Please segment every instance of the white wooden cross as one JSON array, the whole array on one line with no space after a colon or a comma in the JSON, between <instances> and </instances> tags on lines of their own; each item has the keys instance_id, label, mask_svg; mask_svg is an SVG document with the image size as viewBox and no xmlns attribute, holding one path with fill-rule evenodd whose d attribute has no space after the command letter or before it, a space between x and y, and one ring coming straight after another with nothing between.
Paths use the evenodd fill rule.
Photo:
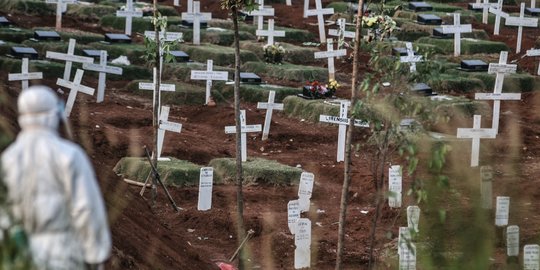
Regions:
<instances>
[{"instance_id":1,"label":"white wooden cross","mask_svg":"<svg viewBox=\"0 0 540 270\"><path fill-rule=\"evenodd\" d=\"M480 139L492 139L496 138L496 133L494 129L489 128L481 128L481 115L474 115L473 128L457 128L457 138L465 138L472 139L471 156L471 167L477 167L479 164Z\"/></svg>"},{"instance_id":2,"label":"white wooden cross","mask_svg":"<svg viewBox=\"0 0 540 270\"><path fill-rule=\"evenodd\" d=\"M69 81L71 76L72 62L83 63L93 63L94 59L91 57L89 57L74 55L76 40L74 39L69 39L68 52L66 53L61 53L46 51L46 58L58 60L66 62L64 71L63 80Z\"/></svg>"},{"instance_id":3,"label":"white wooden cross","mask_svg":"<svg viewBox=\"0 0 540 270\"><path fill-rule=\"evenodd\" d=\"M492 34L497 35L499 35L500 25L500 19L501 17L506 19L509 15L509 14L503 11L502 10L503 4L503 0L498 0L497 7L491 7L489 8L489 12L495 15L494 33Z\"/></svg>"},{"instance_id":4,"label":"white wooden cross","mask_svg":"<svg viewBox=\"0 0 540 270\"><path fill-rule=\"evenodd\" d=\"M81 85L82 78L85 70L77 69L73 82L59 78L57 80L57 85L71 89L66 103L65 110L65 117L69 117L75 102L78 92L81 92L90 95L94 94L95 89L87 86Z\"/></svg>"},{"instance_id":5,"label":"white wooden cross","mask_svg":"<svg viewBox=\"0 0 540 270\"><path fill-rule=\"evenodd\" d=\"M193 44L198 45L200 45L200 27L201 21L208 21L212 19L212 17L211 13L204 13L200 12L200 1L194 1L193 4L193 10L192 12L188 12L182 13L182 20L189 20L193 21Z\"/></svg>"},{"instance_id":6,"label":"white wooden cross","mask_svg":"<svg viewBox=\"0 0 540 270\"><path fill-rule=\"evenodd\" d=\"M119 17L124 17L126 18L125 27L125 34L129 36L131 36L132 32L132 18L135 17L143 17L143 12L141 11L136 11L133 6L133 0L127 0L126 6L125 10L120 10L116 12L116 16Z\"/></svg>"},{"instance_id":7,"label":"white wooden cross","mask_svg":"<svg viewBox=\"0 0 540 270\"><path fill-rule=\"evenodd\" d=\"M530 56L532 57L536 56L540 56L540 49L531 49L526 51L526 56ZM539 64L537 72L537 75L540 75L540 64Z\"/></svg>"},{"instance_id":8,"label":"white wooden cross","mask_svg":"<svg viewBox=\"0 0 540 270\"><path fill-rule=\"evenodd\" d=\"M304 0L303 16L305 18L309 17L308 16L307 13L309 9L310 0Z\"/></svg>"},{"instance_id":9,"label":"white wooden cross","mask_svg":"<svg viewBox=\"0 0 540 270\"><path fill-rule=\"evenodd\" d=\"M316 5L316 9L309 9L305 12L307 16L317 16L319 31L320 43L324 43L326 39L324 15L327 15L334 14L334 9L332 8L322 8L321 0L315 0ZM309 1L308 4L309 6Z\"/></svg>"},{"instance_id":10,"label":"white wooden cross","mask_svg":"<svg viewBox=\"0 0 540 270\"><path fill-rule=\"evenodd\" d=\"M263 29L264 21L264 17L267 16L274 16L275 12L274 8L265 8L264 5L264 0L258 0L258 8L248 13L250 15L254 17L257 17L257 30L261 30ZM254 22L255 24L255 19Z\"/></svg>"},{"instance_id":11,"label":"white wooden cross","mask_svg":"<svg viewBox=\"0 0 540 270\"><path fill-rule=\"evenodd\" d=\"M520 16L518 17L512 16L508 16L505 21L505 25L508 26L518 26L518 33L517 40L516 53L520 53L521 49L522 35L523 27L538 27L538 18L524 18L525 3L521 3L520 10Z\"/></svg>"},{"instance_id":12,"label":"white wooden cross","mask_svg":"<svg viewBox=\"0 0 540 270\"><path fill-rule=\"evenodd\" d=\"M107 66L107 51L101 49L100 56L100 64L84 63L83 65L83 69L93 71L99 72L99 77L97 93L97 103L100 103L104 101L104 95L106 84L106 74L109 73L109 74L122 75L123 69L119 67L111 66Z\"/></svg>"},{"instance_id":13,"label":"white wooden cross","mask_svg":"<svg viewBox=\"0 0 540 270\"><path fill-rule=\"evenodd\" d=\"M162 72L163 68L163 52L161 44L163 44L160 42L181 42L183 38L183 33L179 32L165 32L160 31L159 34L160 46L159 50L160 56L160 69ZM144 33L145 37L153 41L154 41L156 37L155 35L155 31L145 31Z\"/></svg>"},{"instance_id":14,"label":"white wooden cross","mask_svg":"<svg viewBox=\"0 0 540 270\"><path fill-rule=\"evenodd\" d=\"M240 113L241 136L241 154L242 162L248 161L247 160L247 138L246 133L257 132L261 132L262 128L260 124L258 125L246 125L246 115L245 110L241 110ZM226 126L225 129L225 133L228 134L232 134L236 133L236 126Z\"/></svg>"},{"instance_id":15,"label":"white wooden cross","mask_svg":"<svg viewBox=\"0 0 540 270\"><path fill-rule=\"evenodd\" d=\"M275 95L275 91L270 91L269 94L268 101L267 103L259 102L258 101L257 108L258 109L266 109L265 123L264 123L262 139L263 140L269 139L268 138L273 111L274 110L283 110L285 106L281 103L274 103Z\"/></svg>"},{"instance_id":16,"label":"white wooden cross","mask_svg":"<svg viewBox=\"0 0 540 270\"><path fill-rule=\"evenodd\" d=\"M489 0L476 0L476 2L472 4L472 7L475 9L482 9L483 12L482 17L482 22L483 24L487 24L488 22L488 12L490 8L496 8L498 4L494 3L489 3Z\"/></svg>"},{"instance_id":17,"label":"white wooden cross","mask_svg":"<svg viewBox=\"0 0 540 270\"><path fill-rule=\"evenodd\" d=\"M212 81L216 80L217 81L228 81L228 72L224 71L213 71L213 60L207 60L207 71L191 70L191 80L206 80L206 93L205 102L206 106L209 103L211 95Z\"/></svg>"},{"instance_id":18,"label":"white wooden cross","mask_svg":"<svg viewBox=\"0 0 540 270\"><path fill-rule=\"evenodd\" d=\"M22 82L22 86L21 90L26 90L29 86L29 80L43 79L43 75L42 72L29 72L29 59L27 58L23 58L22 61L21 73L12 73L8 74L8 81L20 81Z\"/></svg>"},{"instance_id":19,"label":"white wooden cross","mask_svg":"<svg viewBox=\"0 0 540 270\"><path fill-rule=\"evenodd\" d=\"M280 31L274 30L274 19L269 19L268 22L268 30L256 30L256 35L259 36L266 36L267 38L267 44L269 45L273 45L274 43L274 37L285 37L285 31Z\"/></svg>"},{"instance_id":20,"label":"white wooden cross","mask_svg":"<svg viewBox=\"0 0 540 270\"><path fill-rule=\"evenodd\" d=\"M141 90L145 90L156 91L157 77L157 70L155 67L153 70L153 81L152 83L144 82L139 82L139 89ZM175 84L166 84L160 83L159 91L173 92L177 89L175 89ZM156 95L153 95L153 100L152 104L155 104L155 99L154 99ZM160 108L161 104L159 100L158 107L159 106Z\"/></svg>"},{"instance_id":21,"label":"white wooden cross","mask_svg":"<svg viewBox=\"0 0 540 270\"><path fill-rule=\"evenodd\" d=\"M517 64L506 64L507 60L508 52L503 51L500 53L499 64L490 63L488 71L489 75L490 74L496 73L496 79L493 93L475 93L475 99L480 100L493 100L493 107L492 128L496 134L498 134L499 122L500 108L501 100L521 100L521 93L502 93L503 84L504 80L504 76L507 74L515 73L517 68Z\"/></svg>"},{"instance_id":22,"label":"white wooden cross","mask_svg":"<svg viewBox=\"0 0 540 270\"><path fill-rule=\"evenodd\" d=\"M291 3L292 0L286 0L286 4L287 6L291 6L292 5L292 1Z\"/></svg>"},{"instance_id":23,"label":"white wooden cross","mask_svg":"<svg viewBox=\"0 0 540 270\"><path fill-rule=\"evenodd\" d=\"M455 13L453 14L454 20L454 24L452 25L444 25L442 26L442 30L443 34L454 34L454 56L460 56L461 52L461 33L465 33L472 32L472 28L471 24L461 25L460 20L460 13Z\"/></svg>"},{"instance_id":24,"label":"white wooden cross","mask_svg":"<svg viewBox=\"0 0 540 270\"><path fill-rule=\"evenodd\" d=\"M335 73L334 58L336 57L345 56L346 54L346 49L344 49L334 50L333 45L333 39L327 39L327 51L317 52L314 53L314 58L316 59L327 58L328 60L328 65L329 79L335 79Z\"/></svg>"},{"instance_id":25,"label":"white wooden cross","mask_svg":"<svg viewBox=\"0 0 540 270\"><path fill-rule=\"evenodd\" d=\"M69 4L73 4L77 1L73 0L46 0L46 3L51 4L56 4L56 23L55 27L56 31L60 31L62 27L62 14L68 3Z\"/></svg>"},{"instance_id":26,"label":"white wooden cross","mask_svg":"<svg viewBox=\"0 0 540 270\"><path fill-rule=\"evenodd\" d=\"M341 40L342 39L348 38L355 39L356 35L356 33L351 31L346 31L346 27L347 23L345 18L341 18L337 19L336 24L338 27L338 29L329 29L329 35L337 37Z\"/></svg>"},{"instance_id":27,"label":"white wooden cross","mask_svg":"<svg viewBox=\"0 0 540 270\"><path fill-rule=\"evenodd\" d=\"M163 147L165 132L169 131L177 133L181 133L182 126L181 124L168 121L168 119L170 111L170 107L166 106L162 106L159 115L158 141L157 156L159 160L169 161L171 159L167 159L161 158L161 155Z\"/></svg>"},{"instance_id":28,"label":"white wooden cross","mask_svg":"<svg viewBox=\"0 0 540 270\"><path fill-rule=\"evenodd\" d=\"M344 161L345 147L345 143L346 129L350 122L350 118L347 118L349 102L347 101L341 101L340 104L340 112L339 117L324 115L320 115L319 121L334 124L338 124L339 126L338 136L337 153L337 162Z\"/></svg>"},{"instance_id":29,"label":"white wooden cross","mask_svg":"<svg viewBox=\"0 0 540 270\"><path fill-rule=\"evenodd\" d=\"M411 73L416 71L416 63L418 62L422 62L423 60L421 55L415 55L412 44L411 42L406 42L407 56L401 56L400 58L400 62L406 63L410 63L410 71Z\"/></svg>"}]
</instances>

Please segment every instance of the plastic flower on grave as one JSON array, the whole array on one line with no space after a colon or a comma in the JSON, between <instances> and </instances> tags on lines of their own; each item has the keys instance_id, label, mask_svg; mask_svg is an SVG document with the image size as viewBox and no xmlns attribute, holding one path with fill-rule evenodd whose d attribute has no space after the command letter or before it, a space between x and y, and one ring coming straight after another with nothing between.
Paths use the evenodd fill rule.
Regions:
<instances>
[{"instance_id":1,"label":"plastic flower on grave","mask_svg":"<svg viewBox=\"0 0 540 270\"><path fill-rule=\"evenodd\" d=\"M281 64L285 53L286 52L284 48L278 43L270 45L268 44L264 46L263 47L265 61L268 63L279 64Z\"/></svg>"}]
</instances>

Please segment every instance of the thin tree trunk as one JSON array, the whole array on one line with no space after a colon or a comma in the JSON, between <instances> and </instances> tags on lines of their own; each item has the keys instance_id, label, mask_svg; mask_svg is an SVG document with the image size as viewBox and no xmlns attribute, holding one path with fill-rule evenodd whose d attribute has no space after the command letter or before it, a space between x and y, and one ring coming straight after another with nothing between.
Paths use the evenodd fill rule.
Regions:
<instances>
[{"instance_id":1,"label":"thin tree trunk","mask_svg":"<svg viewBox=\"0 0 540 270\"><path fill-rule=\"evenodd\" d=\"M154 67L156 70L156 82L154 94L153 115L153 122L154 144L154 149L152 157L152 162L155 168L158 169L158 140L159 118L159 114L160 110L159 106L160 102L160 82L161 74L160 65L161 63L160 52L159 26L157 22L154 26L156 47L155 65ZM155 205L156 200L157 196L157 180L154 176L152 183L152 205ZM157 8L157 0L153 0L154 18L157 20L158 13Z\"/></svg>"},{"instance_id":2,"label":"thin tree trunk","mask_svg":"<svg viewBox=\"0 0 540 270\"><path fill-rule=\"evenodd\" d=\"M245 238L245 234L243 214L244 201L243 200L243 174L241 150L241 134L240 111L240 68L241 64L239 38L238 15L238 8L236 4L231 7L234 32L235 65L234 98L234 104L236 128L236 175L237 197L237 238L240 243ZM239 254L239 269L241 270L246 269L246 265L247 261L245 249L246 248L242 247Z\"/></svg>"},{"instance_id":3,"label":"thin tree trunk","mask_svg":"<svg viewBox=\"0 0 540 270\"><path fill-rule=\"evenodd\" d=\"M348 201L348 195L351 179L351 173L352 161L351 157L352 145L352 140L354 124L354 115L352 114L348 129L346 135L346 150L344 160L344 180L342 188L339 222L338 237L338 241L336 263L335 269L340 270L342 267L343 256L345 241L344 237L345 233ZM359 76L358 71L362 23L361 25L361 20L363 13L363 0L359 0L359 5L356 23L356 34L354 50L352 82L351 91L351 108L355 108L358 101L358 82Z\"/></svg>"}]
</instances>

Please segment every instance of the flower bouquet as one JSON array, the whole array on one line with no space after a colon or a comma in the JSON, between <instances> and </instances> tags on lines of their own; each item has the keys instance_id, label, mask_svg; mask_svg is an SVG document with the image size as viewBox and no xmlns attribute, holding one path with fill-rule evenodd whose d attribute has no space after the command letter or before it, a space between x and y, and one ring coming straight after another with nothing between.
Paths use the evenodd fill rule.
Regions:
<instances>
[{"instance_id":1,"label":"flower bouquet","mask_svg":"<svg viewBox=\"0 0 540 270\"><path fill-rule=\"evenodd\" d=\"M310 98L317 99L321 99L333 97L337 90L340 86L336 80L332 79L331 79L328 84L323 84L318 81L316 81L308 82L303 88L303 96Z\"/></svg>"},{"instance_id":2,"label":"flower bouquet","mask_svg":"<svg viewBox=\"0 0 540 270\"><path fill-rule=\"evenodd\" d=\"M267 63L276 64L281 64L283 60L286 51L285 50L280 44L276 43L277 44L270 45L266 45L263 47L265 60Z\"/></svg>"}]
</instances>

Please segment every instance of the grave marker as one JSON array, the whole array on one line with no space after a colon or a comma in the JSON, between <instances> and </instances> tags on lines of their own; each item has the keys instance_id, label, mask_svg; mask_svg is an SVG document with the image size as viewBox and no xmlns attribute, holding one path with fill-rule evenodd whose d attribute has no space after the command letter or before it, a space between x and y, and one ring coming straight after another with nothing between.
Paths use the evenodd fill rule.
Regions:
<instances>
[{"instance_id":1,"label":"grave marker","mask_svg":"<svg viewBox=\"0 0 540 270\"><path fill-rule=\"evenodd\" d=\"M540 8L536 8L536 0L531 0L531 7L525 9L525 13L532 16L536 16L540 15Z\"/></svg>"},{"instance_id":2,"label":"grave marker","mask_svg":"<svg viewBox=\"0 0 540 270\"><path fill-rule=\"evenodd\" d=\"M417 21L419 24L430 25L441 25L442 23L442 19L438 16L431 14L418 14L417 17Z\"/></svg>"},{"instance_id":3,"label":"grave marker","mask_svg":"<svg viewBox=\"0 0 540 270\"><path fill-rule=\"evenodd\" d=\"M269 19L268 22L268 30L256 30L256 35L259 36L263 36L267 37L267 45L273 45L274 43L274 37L285 37L285 31L278 31L274 29L274 19Z\"/></svg>"},{"instance_id":4,"label":"grave marker","mask_svg":"<svg viewBox=\"0 0 540 270\"><path fill-rule=\"evenodd\" d=\"M310 262L311 254L310 250L311 240L311 221L306 218L301 218L297 220L295 231L296 231L295 236L295 247L296 245L295 254L294 265L295 269L299 269L303 268L310 267Z\"/></svg>"},{"instance_id":5,"label":"grave marker","mask_svg":"<svg viewBox=\"0 0 540 270\"><path fill-rule=\"evenodd\" d=\"M334 9L332 8L324 8L323 10L321 0L315 0L316 8L317 9L309 9L305 10L305 16L317 16L319 31L320 42L323 43L325 42L326 38L325 32L325 28L324 15L329 15L334 14ZM309 5L309 1L308 3L307 0L305 5Z\"/></svg>"},{"instance_id":6,"label":"grave marker","mask_svg":"<svg viewBox=\"0 0 540 270\"><path fill-rule=\"evenodd\" d=\"M496 16L495 19L494 30L493 34L495 35L499 35L500 25L500 19L501 17L506 19L509 15L508 13L502 11L503 4L503 0L498 0L497 6L495 7L490 7L488 11Z\"/></svg>"},{"instance_id":7,"label":"grave marker","mask_svg":"<svg viewBox=\"0 0 540 270\"><path fill-rule=\"evenodd\" d=\"M0 16L0 26L10 26L11 24L11 22L4 16Z\"/></svg>"},{"instance_id":8,"label":"grave marker","mask_svg":"<svg viewBox=\"0 0 540 270\"><path fill-rule=\"evenodd\" d=\"M482 11L482 23L484 24L488 24L488 12L490 8L496 8L498 4L494 3L489 3L489 0L476 0L476 3L472 3L471 5L473 9L481 9Z\"/></svg>"},{"instance_id":9,"label":"grave marker","mask_svg":"<svg viewBox=\"0 0 540 270\"><path fill-rule=\"evenodd\" d=\"M344 161L345 147L345 139L347 126L349 125L350 121L347 117L349 102L347 101L340 101L340 113L339 117L324 115L320 115L319 121L334 124L338 124L339 126L338 136L337 151L337 162Z\"/></svg>"},{"instance_id":10,"label":"grave marker","mask_svg":"<svg viewBox=\"0 0 540 270\"><path fill-rule=\"evenodd\" d=\"M388 176L389 180L389 185L388 189L390 193L388 199L390 208L400 208L402 201L402 170L400 165L393 165L389 168L389 172Z\"/></svg>"},{"instance_id":11,"label":"grave marker","mask_svg":"<svg viewBox=\"0 0 540 270\"><path fill-rule=\"evenodd\" d=\"M283 110L284 108L283 104L281 103L274 103L275 97L275 91L269 91L269 95L267 103L258 102L257 107L257 109L266 109L265 124L264 122L262 140L264 140L268 139L269 132L272 118L273 110Z\"/></svg>"},{"instance_id":12,"label":"grave marker","mask_svg":"<svg viewBox=\"0 0 540 270\"><path fill-rule=\"evenodd\" d=\"M531 49L526 51L526 56L532 56L530 57L540 56L540 49ZM537 72L537 75L540 75L540 64L539 64Z\"/></svg>"},{"instance_id":13,"label":"grave marker","mask_svg":"<svg viewBox=\"0 0 540 270\"><path fill-rule=\"evenodd\" d=\"M299 201L297 200L292 200L287 203L288 214L288 224L289 230L293 235L295 234L296 224L297 222L300 217L300 208Z\"/></svg>"},{"instance_id":14,"label":"grave marker","mask_svg":"<svg viewBox=\"0 0 540 270\"><path fill-rule=\"evenodd\" d=\"M408 227L399 227L398 234L398 242L397 246L398 250L398 256L400 256L401 258L402 252L402 247L406 247L408 244L412 242L411 229Z\"/></svg>"},{"instance_id":15,"label":"grave marker","mask_svg":"<svg viewBox=\"0 0 540 270\"><path fill-rule=\"evenodd\" d=\"M273 17L275 13L275 12L274 8L268 8L264 7L264 0L258 0L258 8L248 13L250 16L257 17L257 30L261 30L263 29L264 21L264 17L272 16ZM255 35L259 36L259 33Z\"/></svg>"},{"instance_id":16,"label":"grave marker","mask_svg":"<svg viewBox=\"0 0 540 270\"><path fill-rule=\"evenodd\" d=\"M65 66L63 78L66 82L70 80L72 65L73 62L82 63L93 63L94 59L90 57L86 57L82 56L74 55L75 50L76 40L74 39L69 39L68 52L66 53L61 53L46 51L46 58L55 59L55 60L66 61Z\"/></svg>"},{"instance_id":17,"label":"grave marker","mask_svg":"<svg viewBox=\"0 0 540 270\"><path fill-rule=\"evenodd\" d=\"M495 221L495 225L499 227L506 226L508 225L509 214L510 202L510 197L504 196L497 196L496 199L496 208Z\"/></svg>"},{"instance_id":18,"label":"grave marker","mask_svg":"<svg viewBox=\"0 0 540 270\"><path fill-rule=\"evenodd\" d=\"M338 29L329 29L329 35L332 36L338 37L338 40L342 40L346 38L355 39L356 35L356 33L351 31L346 31L346 27L347 23L345 18L341 18L337 19L336 24L338 27Z\"/></svg>"},{"instance_id":19,"label":"grave marker","mask_svg":"<svg viewBox=\"0 0 540 270\"><path fill-rule=\"evenodd\" d=\"M418 225L419 225L420 213L420 208L417 206L408 206L407 209L407 219L408 227L410 230L414 230L417 234L419 232Z\"/></svg>"},{"instance_id":20,"label":"grave marker","mask_svg":"<svg viewBox=\"0 0 540 270\"><path fill-rule=\"evenodd\" d=\"M488 73L491 74L496 73L496 79L493 93L475 93L475 99L480 100L493 100L493 107L492 128L495 132L495 134L498 134L499 123L500 107L501 100L521 100L521 93L502 93L502 89L505 75L508 74L515 73L517 69L517 64L507 64L508 52L504 51L500 52L499 64L491 63L489 65Z\"/></svg>"},{"instance_id":21,"label":"grave marker","mask_svg":"<svg viewBox=\"0 0 540 270\"><path fill-rule=\"evenodd\" d=\"M462 60L460 64L460 69L466 71L488 71L489 65L483 61L481 60L475 59L472 59L468 60Z\"/></svg>"},{"instance_id":22,"label":"grave marker","mask_svg":"<svg viewBox=\"0 0 540 270\"><path fill-rule=\"evenodd\" d=\"M65 117L69 117L75 102L78 92L84 93L88 95L93 95L95 90L94 88L88 87L81 84L82 78L85 70L77 69L73 82L64 79L58 78L56 84L63 87L71 89L65 106Z\"/></svg>"},{"instance_id":23,"label":"grave marker","mask_svg":"<svg viewBox=\"0 0 540 270\"><path fill-rule=\"evenodd\" d=\"M528 244L530 245L525 245L523 249L523 262L524 270L540 270L540 246L537 244Z\"/></svg>"},{"instance_id":24,"label":"grave marker","mask_svg":"<svg viewBox=\"0 0 540 270\"><path fill-rule=\"evenodd\" d=\"M139 90L145 90L156 91L157 77L157 69L153 67L153 82L151 83L143 82L139 82ZM159 91L174 92L175 90L175 84L168 84L160 83ZM152 104L155 104L155 99L156 95L153 95L153 100ZM159 99L158 108L162 107Z\"/></svg>"},{"instance_id":25,"label":"grave marker","mask_svg":"<svg viewBox=\"0 0 540 270\"><path fill-rule=\"evenodd\" d=\"M46 0L45 2L49 4L56 4L56 21L55 28L57 31L61 30L62 26L62 16L63 10L67 4L74 4L75 2L75 0Z\"/></svg>"},{"instance_id":26,"label":"grave marker","mask_svg":"<svg viewBox=\"0 0 540 270\"><path fill-rule=\"evenodd\" d=\"M454 34L454 56L460 56L461 52L461 33L467 33L472 32L472 28L471 24L461 25L460 20L460 13L455 13L453 14L454 20L454 24L452 25L444 25L442 26L442 30L443 34Z\"/></svg>"},{"instance_id":27,"label":"grave marker","mask_svg":"<svg viewBox=\"0 0 540 270\"><path fill-rule=\"evenodd\" d=\"M401 253L399 257L399 270L412 270L416 269L416 247L414 243L410 243L407 245L405 245L401 247Z\"/></svg>"},{"instance_id":28,"label":"grave marker","mask_svg":"<svg viewBox=\"0 0 540 270\"><path fill-rule=\"evenodd\" d=\"M21 81L22 85L21 90L26 90L29 86L29 80L43 79L43 73L41 72L29 72L29 59L27 58L23 58L22 60L21 73L9 73L8 76L8 81Z\"/></svg>"},{"instance_id":29,"label":"grave marker","mask_svg":"<svg viewBox=\"0 0 540 270\"><path fill-rule=\"evenodd\" d=\"M415 2L409 2L408 7L411 10L417 12L432 11L433 9L433 7L429 4L425 2L419 2L413 1Z\"/></svg>"},{"instance_id":30,"label":"grave marker","mask_svg":"<svg viewBox=\"0 0 540 270\"><path fill-rule=\"evenodd\" d=\"M515 225L512 225L507 227L506 233L507 247L507 256L519 256L519 227Z\"/></svg>"},{"instance_id":31,"label":"grave marker","mask_svg":"<svg viewBox=\"0 0 540 270\"><path fill-rule=\"evenodd\" d=\"M212 85L214 80L223 81L228 81L228 72L224 71L213 71L213 60L207 60L207 70L205 71L191 70L191 80L206 80L206 89L205 106L209 103L211 95L211 91Z\"/></svg>"},{"instance_id":32,"label":"grave marker","mask_svg":"<svg viewBox=\"0 0 540 270\"><path fill-rule=\"evenodd\" d=\"M182 13L182 20L189 21L193 21L193 44L198 45L200 45L200 37L201 21L208 21L212 19L212 17L211 13L202 13L200 10L200 1L194 1L193 4L193 12L188 12Z\"/></svg>"},{"instance_id":33,"label":"grave marker","mask_svg":"<svg viewBox=\"0 0 540 270\"><path fill-rule=\"evenodd\" d=\"M197 206L198 211L206 211L211 209L212 201L213 176L213 167L204 167L200 169L199 191L198 194L198 208Z\"/></svg>"},{"instance_id":34,"label":"grave marker","mask_svg":"<svg viewBox=\"0 0 540 270\"><path fill-rule=\"evenodd\" d=\"M131 39L128 35L124 34L107 33L105 34L104 35L105 39L103 39L107 42L112 43L127 43L125 44L131 43L132 40Z\"/></svg>"},{"instance_id":35,"label":"grave marker","mask_svg":"<svg viewBox=\"0 0 540 270\"><path fill-rule=\"evenodd\" d=\"M299 199L298 200L300 213L307 212L309 211L310 207L310 199L312 195L312 193L314 182L314 173L304 172L301 175L299 183L298 195Z\"/></svg>"},{"instance_id":36,"label":"grave marker","mask_svg":"<svg viewBox=\"0 0 540 270\"><path fill-rule=\"evenodd\" d=\"M142 11L136 11L133 6L133 0L127 0L126 5L126 9L117 11L116 14L117 17L124 17L126 18L125 27L125 34L129 36L133 35L132 34L132 21L133 17L143 17L143 15Z\"/></svg>"},{"instance_id":37,"label":"grave marker","mask_svg":"<svg viewBox=\"0 0 540 270\"><path fill-rule=\"evenodd\" d=\"M308 13L309 7L310 0L304 0L304 4L303 15L304 18L308 18L307 11Z\"/></svg>"},{"instance_id":38,"label":"grave marker","mask_svg":"<svg viewBox=\"0 0 540 270\"><path fill-rule=\"evenodd\" d=\"M119 67L111 66L107 66L107 51L102 50L100 54L100 64L84 63L83 65L83 69L93 71L99 72L99 76L97 96L97 103L100 103L104 101L104 95L106 84L106 74L109 73L109 74L122 75L123 69Z\"/></svg>"},{"instance_id":39,"label":"grave marker","mask_svg":"<svg viewBox=\"0 0 540 270\"><path fill-rule=\"evenodd\" d=\"M461 138L472 139L471 154L471 167L477 167L479 164L480 139L494 139L496 136L496 131L491 128L481 128L481 115L474 115L473 128L457 128L457 138Z\"/></svg>"},{"instance_id":40,"label":"grave marker","mask_svg":"<svg viewBox=\"0 0 540 270\"><path fill-rule=\"evenodd\" d=\"M32 60L38 59L38 55L37 51L33 48L29 47L20 47L14 46L16 47L11 47L11 52L14 57L22 59L25 58L34 59Z\"/></svg>"},{"instance_id":41,"label":"grave marker","mask_svg":"<svg viewBox=\"0 0 540 270\"><path fill-rule=\"evenodd\" d=\"M262 128L261 125L246 125L246 114L245 110L240 110L240 115L241 137L241 157L243 162L247 161L247 137L246 133L261 132ZM236 133L236 126L226 126L225 129L225 133L228 134L232 134Z\"/></svg>"},{"instance_id":42,"label":"grave marker","mask_svg":"<svg viewBox=\"0 0 540 270\"><path fill-rule=\"evenodd\" d=\"M329 79L335 79L335 73L334 58L336 57L345 56L346 54L346 49L344 49L334 50L333 45L333 39L327 39L327 51L315 52L314 54L314 58L317 59L327 58L328 60L328 65Z\"/></svg>"},{"instance_id":43,"label":"grave marker","mask_svg":"<svg viewBox=\"0 0 540 270\"><path fill-rule=\"evenodd\" d=\"M182 126L181 124L168 121L169 114L170 110L170 107L166 106L162 106L159 115L158 141L158 145L157 154L158 160L170 161L170 159L166 158L161 158L161 155L163 147L165 132L168 131L177 133L181 133Z\"/></svg>"},{"instance_id":44,"label":"grave marker","mask_svg":"<svg viewBox=\"0 0 540 270\"><path fill-rule=\"evenodd\" d=\"M160 71L162 71L163 67L163 51L161 46L163 43L161 42L172 42L176 41L180 42L181 41L183 37L183 33L179 32L165 32L160 31L159 33L160 49L159 47L160 61ZM156 32L154 31L145 31L144 33L145 37L153 41L155 41L156 37Z\"/></svg>"},{"instance_id":45,"label":"grave marker","mask_svg":"<svg viewBox=\"0 0 540 270\"><path fill-rule=\"evenodd\" d=\"M261 84L262 82L262 81L261 77L254 73L250 72L240 72L240 81L241 83L252 84Z\"/></svg>"},{"instance_id":46,"label":"grave marker","mask_svg":"<svg viewBox=\"0 0 540 270\"><path fill-rule=\"evenodd\" d=\"M480 182L481 198L481 205L483 209L492 209L492 188L493 174L493 170L491 166L481 166L480 168L481 184Z\"/></svg>"},{"instance_id":47,"label":"grave marker","mask_svg":"<svg viewBox=\"0 0 540 270\"><path fill-rule=\"evenodd\" d=\"M516 49L516 53L520 53L521 49L523 27L537 27L538 25L538 18L524 18L525 3L521 3L520 9L520 13L519 17L511 16L506 17L505 21L505 25L508 26L518 26L518 32Z\"/></svg>"},{"instance_id":48,"label":"grave marker","mask_svg":"<svg viewBox=\"0 0 540 270\"><path fill-rule=\"evenodd\" d=\"M58 33L54 31L49 31L38 30L34 31L34 38L38 40L49 41L61 41L61 37Z\"/></svg>"},{"instance_id":49,"label":"grave marker","mask_svg":"<svg viewBox=\"0 0 540 270\"><path fill-rule=\"evenodd\" d=\"M405 63L409 63L410 65L410 72L416 72L416 63L421 62L423 61L421 55L415 55L411 42L406 42L407 56L401 56L400 58L400 62Z\"/></svg>"}]
</instances>

